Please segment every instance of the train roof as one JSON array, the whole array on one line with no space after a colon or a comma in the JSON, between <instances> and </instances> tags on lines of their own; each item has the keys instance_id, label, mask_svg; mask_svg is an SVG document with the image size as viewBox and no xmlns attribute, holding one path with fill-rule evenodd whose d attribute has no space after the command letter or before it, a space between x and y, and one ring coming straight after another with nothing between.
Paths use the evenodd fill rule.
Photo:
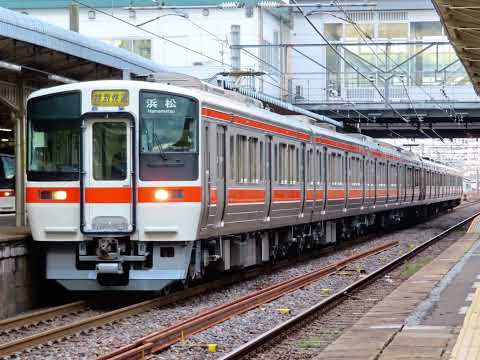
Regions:
<instances>
[{"instance_id":1,"label":"train roof","mask_svg":"<svg viewBox=\"0 0 480 360\"><path fill-rule=\"evenodd\" d=\"M457 170L440 163L425 159L410 151L361 134L349 134L339 133L330 127L326 127L305 116L288 116L277 114L265 109L261 108L256 100L248 101L234 95L227 96L195 87L179 86L157 82L130 80L98 80L57 86L36 91L30 95L29 99L58 92L64 92L85 89L97 88L101 82L103 88L123 89L132 87L138 90L153 90L177 93L196 98L205 103L227 111L235 111L245 116L250 117L276 125L280 125L298 131L302 131L311 134L330 138L368 149L372 151L378 151L416 163L422 163L441 171L453 172L459 174Z\"/></svg>"}]
</instances>

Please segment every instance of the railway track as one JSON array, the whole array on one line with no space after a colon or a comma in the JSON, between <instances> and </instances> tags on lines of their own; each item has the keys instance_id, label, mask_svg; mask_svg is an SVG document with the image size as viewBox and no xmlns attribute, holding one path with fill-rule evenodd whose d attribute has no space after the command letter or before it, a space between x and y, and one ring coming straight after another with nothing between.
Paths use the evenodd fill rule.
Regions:
<instances>
[{"instance_id":1,"label":"railway track","mask_svg":"<svg viewBox=\"0 0 480 360\"><path fill-rule=\"evenodd\" d=\"M4 356L56 340L69 337L71 335L100 327L131 316L145 312L151 309L171 304L209 292L232 284L251 279L263 274L271 273L285 266L283 261L267 268L254 269L241 273L237 273L221 279L162 297L148 300L77 321L29 336L0 344L0 357ZM0 321L0 335L13 329L27 327L55 317L66 315L80 311L87 306L85 302L77 302L43 310L9 319ZM194 329L190 332L184 330L180 332L180 337L200 331ZM303 257L292 264L304 262L312 257ZM245 301L240 307L247 307ZM465 206L474 205L473 201ZM301 287L306 285L297 285Z\"/></svg>"},{"instance_id":2,"label":"railway track","mask_svg":"<svg viewBox=\"0 0 480 360\"><path fill-rule=\"evenodd\" d=\"M138 353L140 359L146 347L150 353L162 350L186 336L205 329L225 320L235 314L241 313L277 298L288 292L298 289L346 266L353 261L375 254L397 245L399 241L393 241L360 253L320 269L271 286L240 298L230 303L216 307L172 327L148 337L149 341L153 339L155 347L149 348L137 343L128 346L127 352ZM199 295L215 288L221 288L235 281L240 281L240 274L235 274L230 280L224 279L207 284L191 288L184 291L142 302L68 324L0 345L0 357L23 351L34 346L41 345L60 338L64 338L77 333L94 328L158 307L174 303L184 299ZM242 281L247 277L258 276L258 272L251 271L247 276L242 275ZM124 349L116 351L114 355L102 357L102 359L117 358L117 352ZM43 314L44 318L47 318L48 311L38 312ZM81 306L83 302L79 302L76 306ZM63 307L74 306L68 304ZM29 322L34 322L32 317ZM12 318L9 322L14 323Z\"/></svg>"},{"instance_id":3,"label":"railway track","mask_svg":"<svg viewBox=\"0 0 480 360\"><path fill-rule=\"evenodd\" d=\"M342 290L319 302L286 321L237 348L219 359L220 360L233 360L246 358L251 354L255 354L260 347L273 341L274 339L279 337L293 327L297 326L311 317L327 311L351 296L368 285L372 283L380 277L388 273L397 268L427 248L445 237L453 231L465 225L480 216L479 212L463 220L425 242L366 276L361 278ZM478 222L474 225L479 227Z\"/></svg>"},{"instance_id":4,"label":"railway track","mask_svg":"<svg viewBox=\"0 0 480 360\"><path fill-rule=\"evenodd\" d=\"M40 310L6 319L0 321L0 334L16 329L33 326L44 321L50 320L56 317L64 316L86 310L88 308L88 304L84 301L78 301L58 306Z\"/></svg>"},{"instance_id":5,"label":"railway track","mask_svg":"<svg viewBox=\"0 0 480 360\"><path fill-rule=\"evenodd\" d=\"M254 292L225 304L212 308L183 321L178 323L140 339L133 343L104 356L99 357L98 360L141 359L147 355L159 352L188 336L204 330L228 319L231 317L242 313L278 298L290 292L306 286L322 277L326 276L343 268L356 260L376 254L392 247L398 245L399 241L393 241L354 255L317 270L307 273Z\"/></svg>"}]
</instances>

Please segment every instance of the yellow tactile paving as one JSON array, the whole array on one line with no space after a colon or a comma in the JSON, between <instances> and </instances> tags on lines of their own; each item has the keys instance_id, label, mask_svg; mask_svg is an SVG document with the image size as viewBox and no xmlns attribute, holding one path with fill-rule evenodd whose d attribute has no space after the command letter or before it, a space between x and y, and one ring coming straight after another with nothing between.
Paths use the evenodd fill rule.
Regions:
<instances>
[{"instance_id":1,"label":"yellow tactile paving","mask_svg":"<svg viewBox=\"0 0 480 360\"><path fill-rule=\"evenodd\" d=\"M450 360L476 360L480 359L480 289L477 289L471 305L468 310L461 330L454 347Z\"/></svg>"}]
</instances>

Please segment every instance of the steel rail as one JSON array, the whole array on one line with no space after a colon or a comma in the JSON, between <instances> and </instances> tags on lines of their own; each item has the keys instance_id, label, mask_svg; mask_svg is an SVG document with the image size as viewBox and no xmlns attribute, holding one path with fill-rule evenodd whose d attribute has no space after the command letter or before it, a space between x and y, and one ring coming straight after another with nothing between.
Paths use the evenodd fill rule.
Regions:
<instances>
[{"instance_id":1,"label":"steel rail","mask_svg":"<svg viewBox=\"0 0 480 360\"><path fill-rule=\"evenodd\" d=\"M159 331L154 332L130 344L98 358L98 360L143 359L147 355L158 353L186 337L204 330L227 320L233 316L240 314L264 304L272 301L288 293L306 286L326 276L335 272L353 262L359 259L364 258L379 253L399 244L399 241L390 241L390 242L377 246L366 251L360 252L341 260L321 268L272 285L257 291L252 292L246 295L227 303L216 306L207 310Z\"/></svg>"},{"instance_id":2,"label":"steel rail","mask_svg":"<svg viewBox=\"0 0 480 360\"><path fill-rule=\"evenodd\" d=\"M53 340L64 338L79 332L97 327L120 320L129 316L141 313L153 308L170 304L220 288L240 281L244 281L255 277L261 274L269 273L278 268L284 267L289 261L283 261L267 268L263 267L250 270L240 273L229 274L221 279L213 281L209 283L199 285L180 292L142 302L82 320L27 337L18 339L9 343L0 344L0 357L9 355L15 352L18 352L34 346L41 345ZM303 257L292 263L301 262L312 257ZM4 320L5 324L15 318ZM11 326L12 329L19 326ZM38 313L44 312L40 310ZM289 264L292 264L291 259Z\"/></svg>"},{"instance_id":3,"label":"steel rail","mask_svg":"<svg viewBox=\"0 0 480 360\"><path fill-rule=\"evenodd\" d=\"M3 333L7 331L12 329L16 329L29 326L32 326L39 323L56 317L70 314L84 310L88 307L86 301L78 301L76 302L70 303L58 306L40 310L33 312L16 316L2 320L0 320L0 333Z\"/></svg>"},{"instance_id":4,"label":"steel rail","mask_svg":"<svg viewBox=\"0 0 480 360\"><path fill-rule=\"evenodd\" d=\"M178 301L205 293L210 290L222 287L240 281L255 277L262 273L263 269L254 269L245 273L233 274L230 276L208 283L200 285L172 294L148 300L124 307L58 327L26 337L9 342L0 344L0 358L7 356L13 353L21 351L34 346L41 345L53 340L64 338L71 335L120 320L127 317L141 313L153 308L174 303Z\"/></svg>"},{"instance_id":5,"label":"steel rail","mask_svg":"<svg viewBox=\"0 0 480 360\"><path fill-rule=\"evenodd\" d=\"M393 260L379 269L363 278L358 280L344 289L319 302L283 323L262 334L232 351L218 360L234 360L243 358L252 353L261 346L269 342L283 333L315 314L327 311L350 296L353 293L365 287L373 282L379 277L397 268L405 262L435 243L440 240L453 231L463 226L473 220L478 216L480 216L479 212L465 219L416 247L398 258Z\"/></svg>"}]
</instances>

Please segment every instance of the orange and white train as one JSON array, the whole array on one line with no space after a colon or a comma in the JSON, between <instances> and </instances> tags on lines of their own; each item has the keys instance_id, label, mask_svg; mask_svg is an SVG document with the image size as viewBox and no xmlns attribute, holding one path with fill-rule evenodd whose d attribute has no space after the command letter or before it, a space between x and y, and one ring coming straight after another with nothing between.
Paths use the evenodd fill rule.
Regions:
<instances>
[{"instance_id":1,"label":"orange and white train","mask_svg":"<svg viewBox=\"0 0 480 360\"><path fill-rule=\"evenodd\" d=\"M175 282L184 282L201 277L209 270L228 271L267 262L293 251L297 253L364 233L371 226L389 226L406 218L428 215L458 205L462 192L462 176L455 170L361 135L347 135L314 123L306 116L283 116L264 109L257 101L200 82L182 86L169 82L109 80L71 84L36 91L29 97L27 107L27 209L34 241L44 244L46 251L46 275L71 290L160 290Z\"/></svg>"}]
</instances>

